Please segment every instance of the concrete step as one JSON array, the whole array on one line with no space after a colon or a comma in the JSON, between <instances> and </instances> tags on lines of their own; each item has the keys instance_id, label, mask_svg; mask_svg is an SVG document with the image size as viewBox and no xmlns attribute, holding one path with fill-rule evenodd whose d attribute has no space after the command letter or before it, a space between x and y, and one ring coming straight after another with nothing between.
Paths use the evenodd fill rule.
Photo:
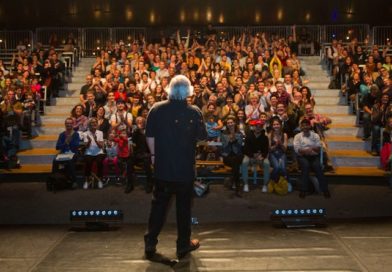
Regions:
<instances>
[{"instance_id":1,"label":"concrete step","mask_svg":"<svg viewBox=\"0 0 392 272\"><path fill-rule=\"evenodd\" d=\"M336 115L331 114L327 114L328 117L331 118L332 122L332 126L335 126L335 128L337 124L350 124L351 126L355 124L356 118L356 116L352 115L341 114L341 115L336 114Z\"/></svg>"},{"instance_id":2,"label":"concrete step","mask_svg":"<svg viewBox=\"0 0 392 272\"><path fill-rule=\"evenodd\" d=\"M308 86L311 90L316 89L328 89L329 82L330 81L326 82L311 81L305 85Z\"/></svg>"},{"instance_id":3,"label":"concrete step","mask_svg":"<svg viewBox=\"0 0 392 272\"><path fill-rule=\"evenodd\" d=\"M343 114L349 114L349 107L345 105L331 105L321 104L317 103L317 98L316 101L315 110L317 113L324 114L334 113Z\"/></svg>"},{"instance_id":4,"label":"concrete step","mask_svg":"<svg viewBox=\"0 0 392 272\"><path fill-rule=\"evenodd\" d=\"M68 90L74 90L78 92L80 92L81 87L85 84L85 79L83 83L78 83L72 82L68 84Z\"/></svg>"},{"instance_id":5,"label":"concrete step","mask_svg":"<svg viewBox=\"0 0 392 272\"><path fill-rule=\"evenodd\" d=\"M301 62L301 64L316 64L314 65L319 64L319 65L321 64L321 60L320 56L301 56L299 57L298 57Z\"/></svg>"},{"instance_id":6,"label":"concrete step","mask_svg":"<svg viewBox=\"0 0 392 272\"><path fill-rule=\"evenodd\" d=\"M59 135L41 135L29 140L22 140L20 146L21 150L33 149L38 148L42 148L55 149L56 144L58 136Z\"/></svg>"},{"instance_id":7,"label":"concrete step","mask_svg":"<svg viewBox=\"0 0 392 272\"><path fill-rule=\"evenodd\" d=\"M64 131L64 125L60 125L56 123L57 124L47 124L40 127L33 127L33 134L36 135L57 135L63 131Z\"/></svg>"},{"instance_id":8,"label":"concrete step","mask_svg":"<svg viewBox=\"0 0 392 272\"><path fill-rule=\"evenodd\" d=\"M317 88L324 88L324 89L328 88L329 82L330 82L329 80L324 78L323 78L318 77L314 78L310 81L307 83L307 87L309 85L313 86L317 86ZM313 83L314 85L312 85Z\"/></svg>"},{"instance_id":9,"label":"concrete step","mask_svg":"<svg viewBox=\"0 0 392 272\"><path fill-rule=\"evenodd\" d=\"M42 121L42 123L47 125L50 124L50 125L53 124L64 125L65 118L69 116L70 115L66 115L60 114L62 115L58 115L54 116L55 115L50 116L46 115L41 117Z\"/></svg>"},{"instance_id":10,"label":"concrete step","mask_svg":"<svg viewBox=\"0 0 392 272\"><path fill-rule=\"evenodd\" d=\"M331 136L347 136L362 137L363 133L363 128L355 127L356 126L350 127L338 127L334 126L336 127L332 127L325 132L326 135Z\"/></svg>"},{"instance_id":11,"label":"concrete step","mask_svg":"<svg viewBox=\"0 0 392 272\"><path fill-rule=\"evenodd\" d=\"M71 110L73 106L74 106L80 102L80 100L79 96L68 96L64 97L61 97L53 99L51 103L53 107L54 106L64 106L66 105L70 107Z\"/></svg>"},{"instance_id":12,"label":"concrete step","mask_svg":"<svg viewBox=\"0 0 392 272\"><path fill-rule=\"evenodd\" d=\"M80 91L80 89L69 89L65 92L61 92L59 93L59 97L79 97Z\"/></svg>"},{"instance_id":13,"label":"concrete step","mask_svg":"<svg viewBox=\"0 0 392 272\"><path fill-rule=\"evenodd\" d=\"M303 76L308 77L314 75L328 75L328 71L325 70L318 66L302 66L303 70L305 71L305 75Z\"/></svg>"},{"instance_id":14,"label":"concrete step","mask_svg":"<svg viewBox=\"0 0 392 272\"><path fill-rule=\"evenodd\" d=\"M26 163L22 163L20 168L16 169L12 169L8 171L7 170L7 174L32 174L41 173L39 174L51 173L52 163L51 161L50 163L34 164ZM1 174L1 169L0 172Z\"/></svg>"},{"instance_id":15,"label":"concrete step","mask_svg":"<svg viewBox=\"0 0 392 272\"><path fill-rule=\"evenodd\" d=\"M370 150L370 142L368 141L362 141L361 139L354 136L348 136L332 135L328 135L326 138L326 142L328 146L328 150Z\"/></svg>"},{"instance_id":16,"label":"concrete step","mask_svg":"<svg viewBox=\"0 0 392 272\"><path fill-rule=\"evenodd\" d=\"M391 174L383 170L374 166L370 166L366 167L366 166L361 167L355 166L336 166L334 173L328 172L324 174L327 176L358 176L379 177L383 177ZM37 173L50 173L52 165L51 163L43 164L30 164L26 163L21 165L21 167L17 169L11 169L7 171L7 174L27 174L32 173L30 174Z\"/></svg>"},{"instance_id":17,"label":"concrete step","mask_svg":"<svg viewBox=\"0 0 392 272\"><path fill-rule=\"evenodd\" d=\"M333 164L339 166L354 166L365 167L363 166L370 167L379 167L380 161L379 157L377 156L371 156L367 151L363 150L355 150L341 149L337 150L329 149L329 155Z\"/></svg>"},{"instance_id":18,"label":"concrete step","mask_svg":"<svg viewBox=\"0 0 392 272\"><path fill-rule=\"evenodd\" d=\"M380 165L380 161L379 157L371 157L367 158L363 157L331 157L332 164L335 166L344 167L371 167L378 168Z\"/></svg>"},{"instance_id":19,"label":"concrete step","mask_svg":"<svg viewBox=\"0 0 392 272\"><path fill-rule=\"evenodd\" d=\"M303 77L305 80L309 80L308 81L307 85L308 84L315 82L318 82L325 83L327 87L330 82L330 77L328 75L324 74L317 75L313 74L312 75Z\"/></svg>"},{"instance_id":20,"label":"concrete step","mask_svg":"<svg viewBox=\"0 0 392 272\"><path fill-rule=\"evenodd\" d=\"M367 166L369 167L364 166L360 167L361 166L347 166L341 167L343 166L337 166L334 173L326 173L327 176L359 176L378 177L382 177L386 176L390 174L384 170L379 168L375 166Z\"/></svg>"},{"instance_id":21,"label":"concrete step","mask_svg":"<svg viewBox=\"0 0 392 272\"><path fill-rule=\"evenodd\" d=\"M338 89L319 88L311 88L309 87L311 90L312 95L316 97L336 97L340 96L340 90Z\"/></svg>"},{"instance_id":22,"label":"concrete step","mask_svg":"<svg viewBox=\"0 0 392 272\"><path fill-rule=\"evenodd\" d=\"M346 99L342 97L332 96L324 96L319 93L316 95L315 96L316 106L318 105L316 104L327 105L346 105Z\"/></svg>"},{"instance_id":23,"label":"concrete step","mask_svg":"<svg viewBox=\"0 0 392 272\"><path fill-rule=\"evenodd\" d=\"M55 106L47 106L45 109L45 110L48 114L53 113L62 113L68 115L69 115L72 109L72 106L68 105L59 105Z\"/></svg>"},{"instance_id":24,"label":"concrete step","mask_svg":"<svg viewBox=\"0 0 392 272\"><path fill-rule=\"evenodd\" d=\"M36 148L29 150L25 150L18 153L18 158L19 158L22 165L25 164L48 164L52 163L53 159L58 152L53 148Z\"/></svg>"}]
</instances>

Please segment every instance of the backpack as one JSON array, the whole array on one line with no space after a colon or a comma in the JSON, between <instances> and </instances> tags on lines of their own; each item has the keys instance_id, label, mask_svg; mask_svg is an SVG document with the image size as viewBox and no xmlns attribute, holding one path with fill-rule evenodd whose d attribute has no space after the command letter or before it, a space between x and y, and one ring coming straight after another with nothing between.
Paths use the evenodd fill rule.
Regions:
<instances>
[{"instance_id":1,"label":"backpack","mask_svg":"<svg viewBox=\"0 0 392 272\"><path fill-rule=\"evenodd\" d=\"M47 188L47 191L51 191L51 192L55 193L56 191L67 190L72 188L72 183L66 175L66 174L61 172L57 172L52 174L47 178L46 184Z\"/></svg>"},{"instance_id":2,"label":"backpack","mask_svg":"<svg viewBox=\"0 0 392 272\"><path fill-rule=\"evenodd\" d=\"M202 180L198 180L194 182L194 192L197 197L201 197L207 194L209 190L209 185L208 183L204 183Z\"/></svg>"}]
</instances>

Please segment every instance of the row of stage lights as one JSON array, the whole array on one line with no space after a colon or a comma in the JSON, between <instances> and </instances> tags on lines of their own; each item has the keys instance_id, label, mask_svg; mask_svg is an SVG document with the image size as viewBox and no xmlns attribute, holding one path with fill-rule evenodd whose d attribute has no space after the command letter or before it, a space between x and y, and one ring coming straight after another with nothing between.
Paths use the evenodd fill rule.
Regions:
<instances>
[{"instance_id":1,"label":"row of stage lights","mask_svg":"<svg viewBox=\"0 0 392 272\"><path fill-rule=\"evenodd\" d=\"M122 211L118 210L73 210L70 212L70 216L73 217L100 217L98 216L107 217L117 217L122 215Z\"/></svg>"},{"instance_id":2,"label":"row of stage lights","mask_svg":"<svg viewBox=\"0 0 392 272\"><path fill-rule=\"evenodd\" d=\"M325 209L321 208L317 209L278 209L274 211L273 211L272 215L277 216L307 216L311 215L318 216L324 216L326 213Z\"/></svg>"}]
</instances>

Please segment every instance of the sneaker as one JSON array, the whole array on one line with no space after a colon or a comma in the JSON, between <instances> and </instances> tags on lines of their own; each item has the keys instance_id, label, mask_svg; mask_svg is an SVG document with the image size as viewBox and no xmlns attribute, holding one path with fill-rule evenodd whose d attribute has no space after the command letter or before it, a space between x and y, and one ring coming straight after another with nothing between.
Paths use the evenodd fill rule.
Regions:
<instances>
[{"instance_id":1,"label":"sneaker","mask_svg":"<svg viewBox=\"0 0 392 272\"><path fill-rule=\"evenodd\" d=\"M85 181L83 185L83 189L88 189L89 185L88 181Z\"/></svg>"},{"instance_id":2,"label":"sneaker","mask_svg":"<svg viewBox=\"0 0 392 272\"><path fill-rule=\"evenodd\" d=\"M116 185L122 185L122 181L121 177L117 177L116 180Z\"/></svg>"},{"instance_id":3,"label":"sneaker","mask_svg":"<svg viewBox=\"0 0 392 272\"><path fill-rule=\"evenodd\" d=\"M98 182L98 188L101 189L103 188L103 183L100 179Z\"/></svg>"},{"instance_id":4,"label":"sneaker","mask_svg":"<svg viewBox=\"0 0 392 272\"><path fill-rule=\"evenodd\" d=\"M183 249L178 249L177 252L177 257L180 259L184 258L187 254L199 248L200 246L199 240L195 239L192 239L187 247Z\"/></svg>"},{"instance_id":5,"label":"sneaker","mask_svg":"<svg viewBox=\"0 0 392 272\"><path fill-rule=\"evenodd\" d=\"M293 187L291 183L288 183L288 191L289 193L293 191Z\"/></svg>"},{"instance_id":6,"label":"sneaker","mask_svg":"<svg viewBox=\"0 0 392 272\"><path fill-rule=\"evenodd\" d=\"M379 152L373 150L372 152L371 150L371 155L374 156L379 156Z\"/></svg>"},{"instance_id":7,"label":"sneaker","mask_svg":"<svg viewBox=\"0 0 392 272\"><path fill-rule=\"evenodd\" d=\"M248 184L244 184L243 189L244 192L249 192L249 185Z\"/></svg>"},{"instance_id":8,"label":"sneaker","mask_svg":"<svg viewBox=\"0 0 392 272\"><path fill-rule=\"evenodd\" d=\"M268 192L268 188L267 185L263 185L262 190L263 193L267 193Z\"/></svg>"}]
</instances>

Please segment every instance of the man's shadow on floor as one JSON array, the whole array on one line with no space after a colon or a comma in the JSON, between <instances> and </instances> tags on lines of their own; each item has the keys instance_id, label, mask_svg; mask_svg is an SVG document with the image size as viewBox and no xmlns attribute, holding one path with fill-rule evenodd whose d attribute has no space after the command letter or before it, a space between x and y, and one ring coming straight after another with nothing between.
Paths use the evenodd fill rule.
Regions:
<instances>
[{"instance_id":1,"label":"man's shadow on floor","mask_svg":"<svg viewBox=\"0 0 392 272\"><path fill-rule=\"evenodd\" d=\"M201 265L199 260L194 256L191 254L189 254L185 257L179 260L177 259L172 259L162 254L159 254L156 259L148 260L150 261L150 265L146 268L145 272L158 272L156 271L162 272L166 271L181 272L195 272L199 271L198 268Z\"/></svg>"}]
</instances>

